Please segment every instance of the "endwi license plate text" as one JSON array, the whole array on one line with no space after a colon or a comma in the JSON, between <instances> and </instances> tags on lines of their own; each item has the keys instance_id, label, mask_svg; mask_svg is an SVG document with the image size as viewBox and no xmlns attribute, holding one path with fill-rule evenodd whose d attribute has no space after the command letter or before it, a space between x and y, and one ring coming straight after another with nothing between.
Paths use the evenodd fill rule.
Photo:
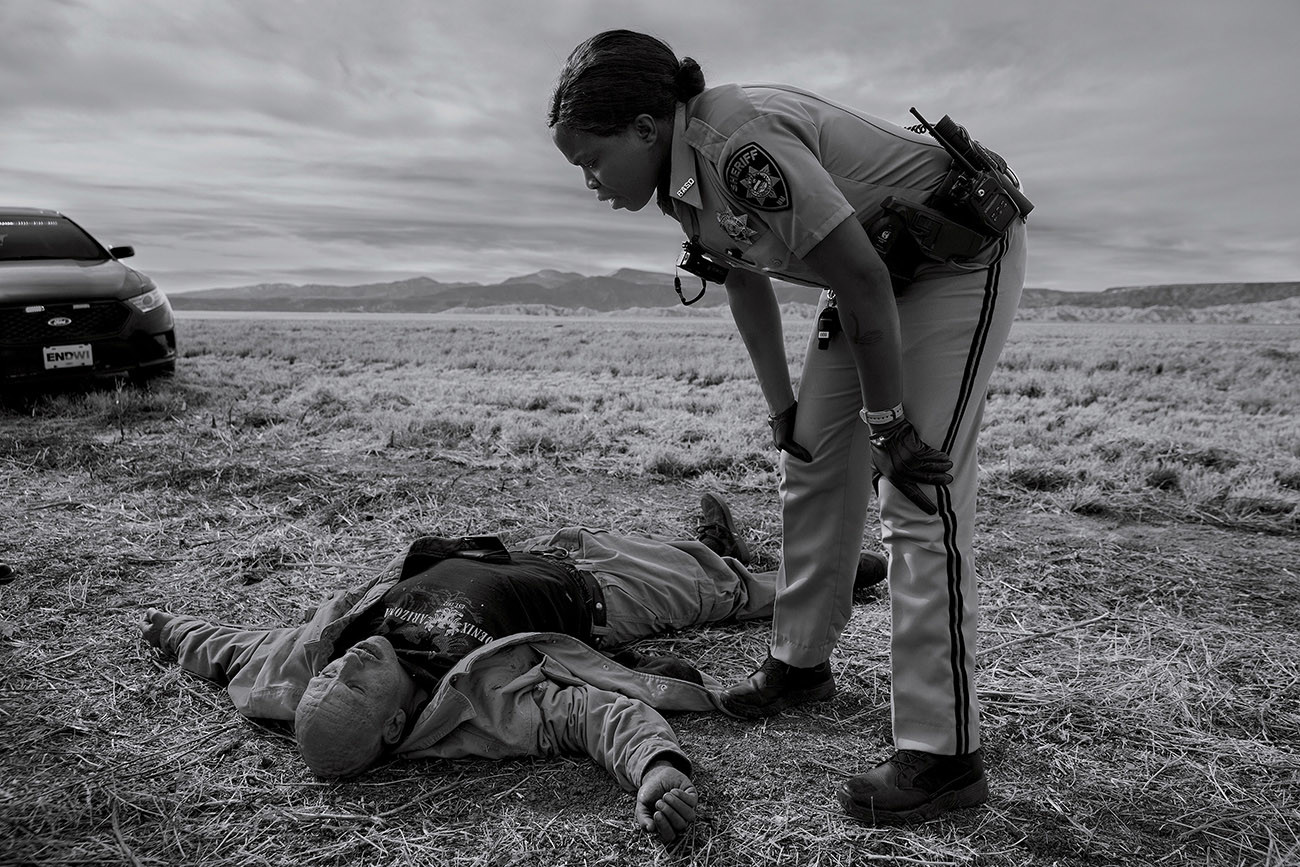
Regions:
<instances>
[{"instance_id":1,"label":"endwi license plate text","mask_svg":"<svg viewBox=\"0 0 1300 867\"><path fill-rule=\"evenodd\" d=\"M43 348L44 362L45 369L89 366L93 365L93 359L92 348L90 344L78 344L74 345L50 346Z\"/></svg>"}]
</instances>

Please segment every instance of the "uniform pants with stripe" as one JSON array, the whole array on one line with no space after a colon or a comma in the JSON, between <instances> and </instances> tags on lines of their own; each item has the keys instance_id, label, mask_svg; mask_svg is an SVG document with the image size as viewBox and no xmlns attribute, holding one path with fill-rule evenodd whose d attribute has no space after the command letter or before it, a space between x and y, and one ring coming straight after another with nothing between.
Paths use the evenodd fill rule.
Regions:
<instances>
[{"instance_id":1,"label":"uniform pants with stripe","mask_svg":"<svg viewBox=\"0 0 1300 867\"><path fill-rule=\"evenodd\" d=\"M878 486L882 537L889 559L893 727L895 748L959 755L979 748L979 706L974 683L978 605L972 544L978 470L976 447L988 382L1011 327L1023 285L1025 265L1025 226L1018 222L1006 236L988 247L971 271L928 265L897 299L902 339L903 406L923 441L947 452L954 462L951 485L923 488L939 508L939 515L927 516L883 478ZM771 654L793 666L812 666L829 658L851 614L853 582L872 490L869 430L857 415L862 403L859 378L843 333L825 350L818 350L812 334L799 389L794 438L814 455L811 464L782 454L783 563L777 577Z\"/></svg>"}]
</instances>

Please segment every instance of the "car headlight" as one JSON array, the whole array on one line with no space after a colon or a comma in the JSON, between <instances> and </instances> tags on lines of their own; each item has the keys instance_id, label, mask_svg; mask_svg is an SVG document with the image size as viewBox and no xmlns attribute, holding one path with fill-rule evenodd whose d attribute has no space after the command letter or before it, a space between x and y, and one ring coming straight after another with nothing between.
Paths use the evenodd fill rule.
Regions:
<instances>
[{"instance_id":1,"label":"car headlight","mask_svg":"<svg viewBox=\"0 0 1300 867\"><path fill-rule=\"evenodd\" d=\"M143 294L128 299L129 303L142 313L146 313L157 308L162 306L167 303L166 295L159 289L155 288Z\"/></svg>"}]
</instances>

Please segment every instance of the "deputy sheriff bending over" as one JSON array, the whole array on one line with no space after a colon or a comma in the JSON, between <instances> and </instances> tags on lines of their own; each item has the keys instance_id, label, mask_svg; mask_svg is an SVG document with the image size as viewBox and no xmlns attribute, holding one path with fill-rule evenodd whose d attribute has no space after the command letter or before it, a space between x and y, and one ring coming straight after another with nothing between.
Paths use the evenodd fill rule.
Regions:
<instances>
[{"instance_id":1,"label":"deputy sheriff bending over","mask_svg":"<svg viewBox=\"0 0 1300 867\"><path fill-rule=\"evenodd\" d=\"M411 758L510 757L584 753L610 772L625 790L636 792L635 821L667 844L694 820L697 795L690 778L692 766L660 711L717 710L721 686L681 660L622 651L610 657L594 648L613 649L650 635L712 622L771 617L775 575L749 573L747 550L722 499L705 494L699 540L674 541L573 528L534 538L509 552L493 537L421 538L365 586L336 593L314 610L306 624L289 628L247 629L149 609L140 628L146 640L191 672L224 684L236 709L246 717L293 721L298 750L313 773L328 779L356 775L387 754ZM883 580L885 566L879 555L862 554L861 586Z\"/></svg>"},{"instance_id":2,"label":"deputy sheriff bending over","mask_svg":"<svg viewBox=\"0 0 1300 867\"><path fill-rule=\"evenodd\" d=\"M725 286L732 315L753 362L782 461L783 552L768 659L747 679L728 690L723 701L733 713L760 718L801 702L828 699L836 690L829 659L851 612L853 578L875 471L891 592L894 754L844 785L838 795L850 815L869 823L919 821L987 799L974 677L977 598L972 544L978 472L976 446L987 384L1012 323L1024 280L1028 203L1002 157L982 147L947 116L932 126L918 113L915 130L853 109L792 86L706 86L700 65L651 36L622 30L599 33L573 49L558 78L548 110L554 143L599 201L634 212L652 201L680 224L688 240L679 266ZM818 324L811 335L795 401L772 276L820 289Z\"/></svg>"}]
</instances>

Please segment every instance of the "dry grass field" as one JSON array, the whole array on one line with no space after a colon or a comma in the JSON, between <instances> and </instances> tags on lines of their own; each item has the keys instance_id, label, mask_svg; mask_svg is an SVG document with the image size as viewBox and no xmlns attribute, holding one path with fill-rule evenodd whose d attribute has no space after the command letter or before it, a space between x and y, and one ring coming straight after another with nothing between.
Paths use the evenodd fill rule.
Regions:
<instances>
[{"instance_id":1,"label":"dry grass field","mask_svg":"<svg viewBox=\"0 0 1300 867\"><path fill-rule=\"evenodd\" d=\"M1295 327L1018 323L991 389L983 453L981 689L993 793L989 805L911 829L867 829L843 819L832 796L837 783L889 752L888 615L884 588L862 594L833 662L841 689L835 700L755 724L700 714L672 720L697 767L703 814L686 839L667 850L633 827L631 798L587 760L392 762L352 782L325 785L308 775L285 732L238 718L220 688L181 673L142 646L134 625L147 605L253 625L287 624L330 589L363 579L419 533L497 532L510 541L569 523L689 535L702 491L724 491L761 563L773 564L779 535L774 466L763 409L741 343L727 320L493 319L353 322L182 318L179 375L149 387L11 400L0 413L0 557L17 571L0 590L0 864L155 864L762 865L1289 865L1300 863L1300 335ZM751 623L665 637L645 644L686 657L725 680L742 677L765 652L766 627ZM795 372L802 354L802 327L788 339Z\"/></svg>"}]
</instances>

